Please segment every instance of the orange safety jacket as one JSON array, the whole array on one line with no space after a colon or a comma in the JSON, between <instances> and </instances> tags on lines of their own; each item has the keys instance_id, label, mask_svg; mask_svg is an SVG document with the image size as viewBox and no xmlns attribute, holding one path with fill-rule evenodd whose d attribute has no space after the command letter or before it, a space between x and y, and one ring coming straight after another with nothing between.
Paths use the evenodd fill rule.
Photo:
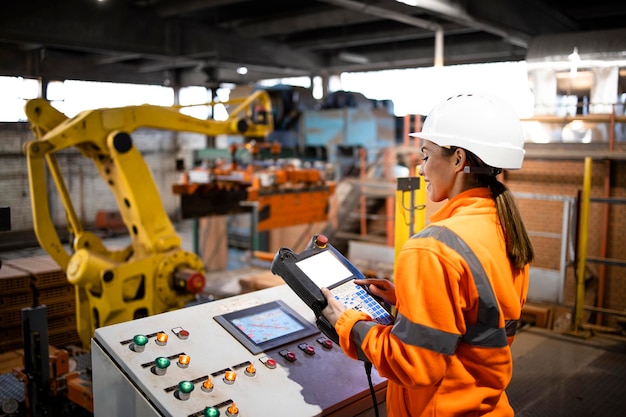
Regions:
<instances>
[{"instance_id":1,"label":"orange safety jacket","mask_svg":"<svg viewBox=\"0 0 626 417\"><path fill-rule=\"evenodd\" d=\"M340 337L340 344L345 353L354 359L364 354L388 382L386 404L388 417L449 416L514 416L505 392L512 375L512 360L510 348L527 294L529 266L517 271L510 266L491 191L486 188L473 188L453 197L431 217L430 225L404 243L397 259L395 276L397 316L394 325L378 325L364 313L349 309L341 315L335 327Z\"/></svg>"}]
</instances>

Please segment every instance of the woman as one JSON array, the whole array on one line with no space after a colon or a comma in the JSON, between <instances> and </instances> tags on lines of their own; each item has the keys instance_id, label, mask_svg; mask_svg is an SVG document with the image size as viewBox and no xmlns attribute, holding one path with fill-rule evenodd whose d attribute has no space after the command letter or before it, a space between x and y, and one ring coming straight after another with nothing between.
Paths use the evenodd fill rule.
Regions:
<instances>
[{"instance_id":1,"label":"woman","mask_svg":"<svg viewBox=\"0 0 626 417\"><path fill-rule=\"evenodd\" d=\"M428 226L406 242L398 255L394 282L374 279L356 280L357 284L369 285L371 291L397 307L397 317L393 326L378 325L363 313L345 308L328 289L322 289L329 304L323 313L339 333L342 350L353 359L362 353L388 381L386 406L389 417L448 416L514 416L504 391L513 375L510 348L527 294L529 265L533 258L533 249L511 194L496 177L504 169L520 169L524 158L523 135L520 120L506 103L492 96L464 94L452 97L434 108L425 120L422 132L410 134L422 139L423 159L419 174L423 177L430 199L435 202L447 201L431 218Z\"/></svg>"}]
</instances>

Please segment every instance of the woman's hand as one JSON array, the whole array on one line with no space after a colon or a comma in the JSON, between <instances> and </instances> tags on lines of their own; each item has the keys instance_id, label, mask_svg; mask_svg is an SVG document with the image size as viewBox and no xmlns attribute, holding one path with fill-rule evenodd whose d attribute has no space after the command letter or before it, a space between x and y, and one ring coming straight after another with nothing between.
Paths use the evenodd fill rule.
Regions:
<instances>
[{"instance_id":1,"label":"woman's hand","mask_svg":"<svg viewBox=\"0 0 626 417\"><path fill-rule=\"evenodd\" d=\"M396 305L396 300L395 287L393 283L387 279L377 278L367 278L365 279L357 279L353 282L358 285L363 285L367 286L370 292L374 295L380 297L387 303L391 305Z\"/></svg>"},{"instance_id":2,"label":"woman's hand","mask_svg":"<svg viewBox=\"0 0 626 417\"><path fill-rule=\"evenodd\" d=\"M321 290L326 299L328 304L321 312L334 328L337 321L341 315L346 309L343 303L336 299L332 293L329 289L324 287Z\"/></svg>"}]
</instances>

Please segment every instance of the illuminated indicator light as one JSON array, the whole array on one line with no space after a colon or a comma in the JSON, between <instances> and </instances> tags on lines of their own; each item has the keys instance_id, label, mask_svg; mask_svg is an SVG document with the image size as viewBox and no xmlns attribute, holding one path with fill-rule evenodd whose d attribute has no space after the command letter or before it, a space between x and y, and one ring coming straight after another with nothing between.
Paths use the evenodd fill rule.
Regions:
<instances>
[{"instance_id":1,"label":"illuminated indicator light","mask_svg":"<svg viewBox=\"0 0 626 417\"><path fill-rule=\"evenodd\" d=\"M226 371L224 374L224 375L223 379L225 383L230 385L234 384L236 377L236 373L233 371Z\"/></svg>"},{"instance_id":2,"label":"illuminated indicator light","mask_svg":"<svg viewBox=\"0 0 626 417\"><path fill-rule=\"evenodd\" d=\"M239 410L236 405L236 404L233 400L233 403L227 408L226 413L229 416L236 416L239 414Z\"/></svg>"},{"instance_id":3,"label":"illuminated indicator light","mask_svg":"<svg viewBox=\"0 0 626 417\"><path fill-rule=\"evenodd\" d=\"M187 400L190 396L191 392L193 391L195 387L193 383L189 381L181 381L178 385L178 398L181 400Z\"/></svg>"},{"instance_id":4,"label":"illuminated indicator light","mask_svg":"<svg viewBox=\"0 0 626 417\"><path fill-rule=\"evenodd\" d=\"M155 366L154 370L155 374L159 375L163 375L166 373L167 369L170 365L170 360L164 357L160 357L155 360Z\"/></svg>"},{"instance_id":5,"label":"illuminated indicator light","mask_svg":"<svg viewBox=\"0 0 626 417\"><path fill-rule=\"evenodd\" d=\"M179 367L183 368L187 368L189 365L190 361L190 357L187 355L180 355L177 363Z\"/></svg>"},{"instance_id":6,"label":"illuminated indicator light","mask_svg":"<svg viewBox=\"0 0 626 417\"><path fill-rule=\"evenodd\" d=\"M214 385L210 377L208 377L206 381L204 381L201 387L201 389L205 392L210 392L213 390L214 386Z\"/></svg>"},{"instance_id":7,"label":"illuminated indicator light","mask_svg":"<svg viewBox=\"0 0 626 417\"><path fill-rule=\"evenodd\" d=\"M183 329L181 329L177 334L177 335L180 339L184 340L188 339L189 335L190 335L188 331Z\"/></svg>"},{"instance_id":8,"label":"illuminated indicator light","mask_svg":"<svg viewBox=\"0 0 626 417\"><path fill-rule=\"evenodd\" d=\"M214 407L206 407L203 414L204 414L205 417L216 417L220 416L220 413L218 409Z\"/></svg>"},{"instance_id":9,"label":"illuminated indicator light","mask_svg":"<svg viewBox=\"0 0 626 417\"><path fill-rule=\"evenodd\" d=\"M136 352L143 352L145 348L145 346L148 342L148 337L144 335L137 335L133 337L133 340L130 346L131 350L135 351Z\"/></svg>"},{"instance_id":10,"label":"illuminated indicator light","mask_svg":"<svg viewBox=\"0 0 626 417\"><path fill-rule=\"evenodd\" d=\"M246 367L245 372L245 374L248 376L253 376L256 374L256 370L253 363L251 363Z\"/></svg>"},{"instance_id":11,"label":"illuminated indicator light","mask_svg":"<svg viewBox=\"0 0 626 417\"><path fill-rule=\"evenodd\" d=\"M168 339L168 335L165 333L163 333L161 332L157 334L155 343L160 346L165 346L167 343Z\"/></svg>"}]
</instances>

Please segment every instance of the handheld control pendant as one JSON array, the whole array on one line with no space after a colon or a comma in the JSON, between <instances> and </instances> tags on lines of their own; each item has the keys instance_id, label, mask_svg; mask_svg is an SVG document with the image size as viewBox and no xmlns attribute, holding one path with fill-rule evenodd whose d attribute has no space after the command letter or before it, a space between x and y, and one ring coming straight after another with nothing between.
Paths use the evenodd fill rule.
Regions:
<instances>
[{"instance_id":1,"label":"handheld control pendant","mask_svg":"<svg viewBox=\"0 0 626 417\"><path fill-rule=\"evenodd\" d=\"M313 311L316 317L316 326L329 338L339 345L339 338L334 328L322 314L322 310L327 306L327 302L321 291L322 286L329 288L335 296L339 300L348 308L352 308L367 313L377 322L383 324L389 324L393 323L393 318L378 299L371 294L365 286L357 285L352 281L366 277L335 248L329 244L326 235L314 235L304 251L298 254L289 249L284 247L278 250L270 267L272 273L281 277L289 286Z\"/></svg>"}]
</instances>

